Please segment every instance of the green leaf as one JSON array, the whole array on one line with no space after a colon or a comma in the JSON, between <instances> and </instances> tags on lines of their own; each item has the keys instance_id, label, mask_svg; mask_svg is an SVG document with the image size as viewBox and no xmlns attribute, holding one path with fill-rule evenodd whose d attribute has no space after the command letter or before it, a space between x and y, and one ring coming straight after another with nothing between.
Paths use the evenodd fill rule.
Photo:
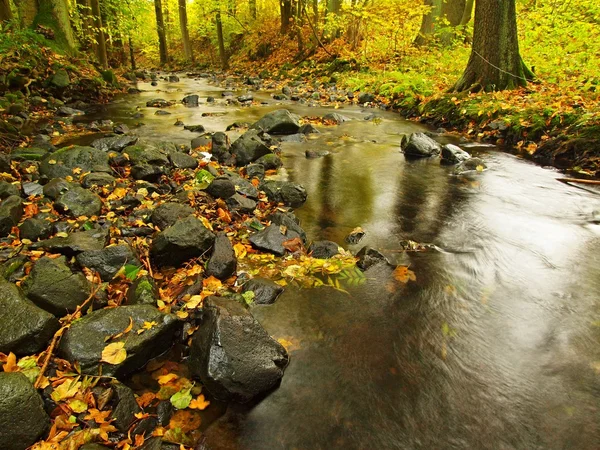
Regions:
<instances>
[{"instance_id":1,"label":"green leaf","mask_svg":"<svg viewBox=\"0 0 600 450\"><path fill-rule=\"evenodd\" d=\"M187 408L192 400L191 389L185 389L173 395L170 399L171 404L178 409L183 409Z\"/></svg>"},{"instance_id":2,"label":"green leaf","mask_svg":"<svg viewBox=\"0 0 600 450\"><path fill-rule=\"evenodd\" d=\"M17 365L22 369L31 369L35 367L37 367L36 358L34 357L25 357L18 361Z\"/></svg>"},{"instance_id":3,"label":"green leaf","mask_svg":"<svg viewBox=\"0 0 600 450\"><path fill-rule=\"evenodd\" d=\"M137 277L137 273L138 274L140 270L139 266L128 264L124 266L125 273L126 279L127 277L130 281L134 281Z\"/></svg>"},{"instance_id":4,"label":"green leaf","mask_svg":"<svg viewBox=\"0 0 600 450\"><path fill-rule=\"evenodd\" d=\"M196 180L201 183L209 183L214 179L214 175L213 175L205 169L202 169L196 173Z\"/></svg>"},{"instance_id":5,"label":"green leaf","mask_svg":"<svg viewBox=\"0 0 600 450\"><path fill-rule=\"evenodd\" d=\"M85 222L82 227L84 230L88 231L93 229L93 224L89 222Z\"/></svg>"},{"instance_id":6,"label":"green leaf","mask_svg":"<svg viewBox=\"0 0 600 450\"><path fill-rule=\"evenodd\" d=\"M247 291L241 294L244 299L245 303L249 306L254 302L255 294L253 291Z\"/></svg>"}]
</instances>

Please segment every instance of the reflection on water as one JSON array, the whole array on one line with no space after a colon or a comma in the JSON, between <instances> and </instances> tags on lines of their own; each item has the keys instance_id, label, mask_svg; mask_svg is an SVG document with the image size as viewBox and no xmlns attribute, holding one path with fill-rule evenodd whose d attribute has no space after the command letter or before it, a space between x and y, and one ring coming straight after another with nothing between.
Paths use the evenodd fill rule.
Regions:
<instances>
[{"instance_id":1,"label":"reflection on water","mask_svg":"<svg viewBox=\"0 0 600 450\"><path fill-rule=\"evenodd\" d=\"M254 313L272 335L292 342L292 360L279 389L253 407L231 406L227 414L206 431L210 449L598 449L600 438L600 227L585 220L600 205L596 194L558 183L556 173L492 150L478 149L490 170L470 177L454 177L435 160L407 162L398 151L399 134L421 129L385 112L379 125L361 119L366 114L356 107L339 111L356 120L327 130L307 143L284 143L285 176L306 186L310 199L297 213L311 239L331 239L341 243L350 230L359 225L368 232L363 243L381 249L395 263L409 264L418 279L406 285L390 282L392 268L376 267L367 273L369 282L344 294L327 288L299 291L288 289L275 305L255 308ZM205 105L196 110L180 108L166 119L147 115L147 125L139 129L139 134L187 142L192 135L169 125L179 117L186 123L201 123L214 132L237 120L252 121L276 105L243 109ZM105 112L115 120L156 94L145 93L137 97L126 97ZM190 92L213 96L209 86L182 79L181 90L160 96L177 99ZM441 250L409 254L400 252L400 241L404 239L436 244ZM286 103L286 107L302 115L324 114L323 108L308 108ZM303 157L306 149L330 150L330 156L314 160ZM202 118L198 115L210 108L229 112L226 116Z\"/></svg>"}]
</instances>

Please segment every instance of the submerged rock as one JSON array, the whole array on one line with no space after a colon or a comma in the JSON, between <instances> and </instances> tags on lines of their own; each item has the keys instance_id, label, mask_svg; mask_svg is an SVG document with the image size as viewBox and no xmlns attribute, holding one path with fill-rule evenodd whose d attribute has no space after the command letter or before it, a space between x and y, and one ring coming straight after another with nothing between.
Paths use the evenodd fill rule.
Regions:
<instances>
[{"instance_id":1,"label":"submerged rock","mask_svg":"<svg viewBox=\"0 0 600 450\"><path fill-rule=\"evenodd\" d=\"M365 271L372 266L380 263L384 263L389 264L389 262L385 256L375 249L371 247L365 246L356 254L358 261L356 264L361 270Z\"/></svg>"},{"instance_id":2,"label":"submerged rock","mask_svg":"<svg viewBox=\"0 0 600 450\"><path fill-rule=\"evenodd\" d=\"M297 133L300 127L299 118L297 115L291 113L285 109L279 109L265 115L251 126L250 129L261 131L271 134L293 134Z\"/></svg>"},{"instance_id":3,"label":"submerged rock","mask_svg":"<svg viewBox=\"0 0 600 450\"><path fill-rule=\"evenodd\" d=\"M454 168L454 175L460 175L466 173L479 171L483 171L487 169L485 162L480 158L475 157L462 162Z\"/></svg>"},{"instance_id":4,"label":"submerged rock","mask_svg":"<svg viewBox=\"0 0 600 450\"><path fill-rule=\"evenodd\" d=\"M265 181L260 184L260 189L264 191L269 200L280 203L293 208L297 208L303 205L307 198L307 193L304 187L299 184L287 181L277 181L272 180L268 181Z\"/></svg>"},{"instance_id":5,"label":"submerged rock","mask_svg":"<svg viewBox=\"0 0 600 450\"><path fill-rule=\"evenodd\" d=\"M455 145L451 144L447 144L442 147L441 154L441 162L445 164L457 164L467 160L471 158L470 154L463 150L459 147Z\"/></svg>"},{"instance_id":6,"label":"submerged rock","mask_svg":"<svg viewBox=\"0 0 600 450\"><path fill-rule=\"evenodd\" d=\"M227 198L226 203L229 209L233 211L237 211L243 213L250 214L254 211L257 206L257 202L256 201L236 193L232 197Z\"/></svg>"},{"instance_id":7,"label":"submerged rock","mask_svg":"<svg viewBox=\"0 0 600 450\"><path fill-rule=\"evenodd\" d=\"M322 240L313 242L311 246L309 247L309 251L314 258L327 259L339 254L339 248L338 244L332 241L326 240Z\"/></svg>"},{"instance_id":8,"label":"submerged rock","mask_svg":"<svg viewBox=\"0 0 600 450\"><path fill-rule=\"evenodd\" d=\"M12 373L0 372L0 447L4 450L24 450L34 444L49 427L49 418L45 412L43 400L26 376L20 373Z\"/></svg>"},{"instance_id":9,"label":"submerged rock","mask_svg":"<svg viewBox=\"0 0 600 450\"><path fill-rule=\"evenodd\" d=\"M254 294L253 300L253 304L264 305L273 304L282 292L283 294L284 288L270 280L258 277L245 282L242 288L242 293L251 292Z\"/></svg>"},{"instance_id":10,"label":"submerged rock","mask_svg":"<svg viewBox=\"0 0 600 450\"><path fill-rule=\"evenodd\" d=\"M212 395L220 399L230 399L240 402L247 402L267 392L277 386L289 361L289 357L284 347L269 336L262 327L244 307L233 299L213 297L208 297L204 303L204 311L201 326L193 336L190 359L190 368L193 375L199 378Z\"/></svg>"},{"instance_id":11,"label":"submerged rock","mask_svg":"<svg viewBox=\"0 0 600 450\"><path fill-rule=\"evenodd\" d=\"M199 104L199 96L195 94L193 94L187 96L182 99L182 103L187 106L192 107L197 107Z\"/></svg>"},{"instance_id":12,"label":"submerged rock","mask_svg":"<svg viewBox=\"0 0 600 450\"><path fill-rule=\"evenodd\" d=\"M230 150L232 155L236 156L236 164L239 166L244 166L255 161L262 156L272 153L268 145L261 137L258 131L253 129L246 132L235 141L233 143Z\"/></svg>"},{"instance_id":13,"label":"submerged rock","mask_svg":"<svg viewBox=\"0 0 600 450\"><path fill-rule=\"evenodd\" d=\"M409 136L408 140L403 148L405 155L418 158L421 157L430 157L439 154L441 150L441 145L424 133L414 133Z\"/></svg>"},{"instance_id":14,"label":"submerged rock","mask_svg":"<svg viewBox=\"0 0 600 450\"><path fill-rule=\"evenodd\" d=\"M329 113L322 117L326 121L332 122L338 125L351 120L351 119L338 113Z\"/></svg>"},{"instance_id":15,"label":"submerged rock","mask_svg":"<svg viewBox=\"0 0 600 450\"><path fill-rule=\"evenodd\" d=\"M174 333L179 323L174 315L160 313L154 306L144 305L131 305L95 311L74 322L62 337L59 349L59 355L71 362L79 362L83 374L112 376L119 377L125 376L144 366L150 359L163 353L172 345ZM124 361L118 364L109 364L101 362L102 352L106 345L105 338L123 332L132 320L133 326L132 331L112 342L124 342L124 347L127 355ZM140 334L136 331L142 328L145 322L156 322L156 325Z\"/></svg>"}]
</instances>

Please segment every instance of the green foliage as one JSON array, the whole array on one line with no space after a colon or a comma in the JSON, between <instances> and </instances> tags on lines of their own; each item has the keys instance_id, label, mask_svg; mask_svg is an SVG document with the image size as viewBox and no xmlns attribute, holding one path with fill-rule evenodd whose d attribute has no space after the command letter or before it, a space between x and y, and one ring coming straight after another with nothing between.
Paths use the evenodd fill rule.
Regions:
<instances>
[{"instance_id":1,"label":"green foliage","mask_svg":"<svg viewBox=\"0 0 600 450\"><path fill-rule=\"evenodd\" d=\"M183 409L187 408L190 404L192 400L191 388L189 389L185 389L180 391L176 393L170 397L170 401L173 406L178 409Z\"/></svg>"}]
</instances>

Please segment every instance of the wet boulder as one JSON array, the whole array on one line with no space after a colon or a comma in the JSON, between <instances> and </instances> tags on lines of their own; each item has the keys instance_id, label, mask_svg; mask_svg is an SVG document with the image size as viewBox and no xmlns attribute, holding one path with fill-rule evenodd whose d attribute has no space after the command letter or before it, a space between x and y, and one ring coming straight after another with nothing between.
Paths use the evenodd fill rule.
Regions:
<instances>
[{"instance_id":1,"label":"wet boulder","mask_svg":"<svg viewBox=\"0 0 600 450\"><path fill-rule=\"evenodd\" d=\"M246 402L266 393L277 386L289 361L289 357L284 347L268 335L247 309L233 299L213 297L208 297L204 303L204 311L201 326L193 336L190 359L190 368L193 376L198 377L211 393L219 399L229 399L239 402Z\"/></svg>"},{"instance_id":2,"label":"wet boulder","mask_svg":"<svg viewBox=\"0 0 600 450\"><path fill-rule=\"evenodd\" d=\"M250 128L252 130L262 131L271 134L293 134L297 133L300 127L299 118L297 115L291 113L285 109L278 109L267 114L253 124Z\"/></svg>"},{"instance_id":3,"label":"wet boulder","mask_svg":"<svg viewBox=\"0 0 600 450\"><path fill-rule=\"evenodd\" d=\"M153 279L147 276L143 276L136 279L130 286L127 292L127 304L134 305L139 304L156 306L157 300L159 298L159 294Z\"/></svg>"},{"instance_id":4,"label":"wet boulder","mask_svg":"<svg viewBox=\"0 0 600 450\"><path fill-rule=\"evenodd\" d=\"M251 214L256 209L257 205L256 201L236 193L232 197L227 198L226 203L230 210L235 211L242 213Z\"/></svg>"},{"instance_id":5,"label":"wet boulder","mask_svg":"<svg viewBox=\"0 0 600 450\"><path fill-rule=\"evenodd\" d=\"M324 121L332 123L339 125L350 120L349 118L338 113L329 113L322 117Z\"/></svg>"},{"instance_id":6,"label":"wet boulder","mask_svg":"<svg viewBox=\"0 0 600 450\"><path fill-rule=\"evenodd\" d=\"M314 134L319 134L320 132L314 125L310 124L305 124L300 127L300 128L298 132L305 135Z\"/></svg>"},{"instance_id":7,"label":"wet boulder","mask_svg":"<svg viewBox=\"0 0 600 450\"><path fill-rule=\"evenodd\" d=\"M22 182L22 184L23 194L27 197L34 195L32 196L41 196L43 193L43 186L36 182Z\"/></svg>"},{"instance_id":8,"label":"wet boulder","mask_svg":"<svg viewBox=\"0 0 600 450\"><path fill-rule=\"evenodd\" d=\"M114 151L117 152L121 152L123 149L136 143L138 139L136 136L126 135L117 135L119 136L107 137L98 139L92 142L91 146L99 150L106 152Z\"/></svg>"},{"instance_id":9,"label":"wet boulder","mask_svg":"<svg viewBox=\"0 0 600 450\"><path fill-rule=\"evenodd\" d=\"M215 198L227 199L232 196L236 193L236 189L234 183L225 177L218 177L213 179L205 191Z\"/></svg>"},{"instance_id":10,"label":"wet boulder","mask_svg":"<svg viewBox=\"0 0 600 450\"><path fill-rule=\"evenodd\" d=\"M0 199L6 199L7 197L14 196L20 197L21 193L21 192L18 186L14 184L10 183L6 181L0 181Z\"/></svg>"},{"instance_id":11,"label":"wet boulder","mask_svg":"<svg viewBox=\"0 0 600 450\"><path fill-rule=\"evenodd\" d=\"M322 259L327 259L339 254L339 248L338 244L332 241L326 240L322 240L313 242L309 248L309 253L310 251L312 257Z\"/></svg>"},{"instance_id":12,"label":"wet boulder","mask_svg":"<svg viewBox=\"0 0 600 450\"><path fill-rule=\"evenodd\" d=\"M242 293L251 292L253 293L253 304L260 305L264 305L273 304L282 292L283 294L284 288L270 280L257 277L245 282L242 288Z\"/></svg>"},{"instance_id":13,"label":"wet boulder","mask_svg":"<svg viewBox=\"0 0 600 450\"><path fill-rule=\"evenodd\" d=\"M58 321L53 315L37 306L24 296L18 287L11 283L1 280L0 285L0 352L7 354L12 352L19 356L32 354L44 349L60 326Z\"/></svg>"},{"instance_id":14,"label":"wet boulder","mask_svg":"<svg viewBox=\"0 0 600 450\"><path fill-rule=\"evenodd\" d=\"M236 158L236 164L239 166L244 166L267 154L272 153L268 145L262 138L258 130L249 130L232 143L230 151Z\"/></svg>"},{"instance_id":15,"label":"wet boulder","mask_svg":"<svg viewBox=\"0 0 600 450\"><path fill-rule=\"evenodd\" d=\"M168 202L160 205L153 210L151 217L152 224L158 227L162 230L173 225L181 219L191 216L195 211L190 205L173 202Z\"/></svg>"},{"instance_id":16,"label":"wet boulder","mask_svg":"<svg viewBox=\"0 0 600 450\"><path fill-rule=\"evenodd\" d=\"M464 161L457 165L454 171L454 175L460 175L471 172L480 172L484 171L487 167L484 161L480 158L475 157Z\"/></svg>"},{"instance_id":17,"label":"wet boulder","mask_svg":"<svg viewBox=\"0 0 600 450\"><path fill-rule=\"evenodd\" d=\"M224 171L223 176L228 178L235 186L235 190L239 193L253 199L257 199L259 194L258 190L251 182L235 173L227 171Z\"/></svg>"},{"instance_id":18,"label":"wet boulder","mask_svg":"<svg viewBox=\"0 0 600 450\"><path fill-rule=\"evenodd\" d=\"M126 147L122 153L127 155L132 165L141 165L145 164L162 166L165 165L169 165L168 156L158 148L152 145L145 143L138 143L138 144Z\"/></svg>"},{"instance_id":19,"label":"wet boulder","mask_svg":"<svg viewBox=\"0 0 600 450\"><path fill-rule=\"evenodd\" d=\"M178 76L174 75L170 75L168 78L168 81L171 82L179 82L180 80Z\"/></svg>"},{"instance_id":20,"label":"wet boulder","mask_svg":"<svg viewBox=\"0 0 600 450\"><path fill-rule=\"evenodd\" d=\"M45 239L49 237L52 233L52 225L49 221L34 217L25 220L20 227L20 239L27 239L34 242L40 239Z\"/></svg>"},{"instance_id":21,"label":"wet boulder","mask_svg":"<svg viewBox=\"0 0 600 450\"><path fill-rule=\"evenodd\" d=\"M163 167L149 164L140 164L134 165L131 169L131 173L132 177L136 180L141 180L151 182L158 182L162 176L167 172Z\"/></svg>"},{"instance_id":22,"label":"wet boulder","mask_svg":"<svg viewBox=\"0 0 600 450\"><path fill-rule=\"evenodd\" d=\"M111 173L112 171L108 163L108 155L103 151L90 147L75 146L59 149L42 160L39 170L41 174L49 179L58 178L62 178L73 175L73 169L80 168L82 173L89 172L102 172Z\"/></svg>"},{"instance_id":23,"label":"wet boulder","mask_svg":"<svg viewBox=\"0 0 600 450\"><path fill-rule=\"evenodd\" d=\"M173 336L178 326L178 322L175 316L162 313L152 306L146 305L131 305L99 310L90 313L72 324L62 337L58 352L61 357L71 362L79 362L83 374L120 377L125 376L144 366L150 359L163 353L170 347L173 341ZM124 361L118 364L109 364L101 362L102 352L106 345L105 338L123 332L129 325L130 319L133 324L132 331L111 342L123 342L126 353L126 357ZM138 335L137 330L142 329L145 322L157 324Z\"/></svg>"},{"instance_id":24,"label":"wet boulder","mask_svg":"<svg viewBox=\"0 0 600 450\"><path fill-rule=\"evenodd\" d=\"M233 247L228 237L223 233L219 233L216 237L213 247L212 253L208 261L206 268L207 275L216 277L221 280L226 280L236 273L237 265L237 261Z\"/></svg>"},{"instance_id":25,"label":"wet boulder","mask_svg":"<svg viewBox=\"0 0 600 450\"><path fill-rule=\"evenodd\" d=\"M60 69L55 72L50 80L51 85L60 89L65 88L69 86L71 82L68 72L64 69Z\"/></svg>"},{"instance_id":26,"label":"wet boulder","mask_svg":"<svg viewBox=\"0 0 600 450\"><path fill-rule=\"evenodd\" d=\"M65 106L61 106L57 109L56 114L61 117L67 117L74 116L85 115L85 112L77 109Z\"/></svg>"},{"instance_id":27,"label":"wet boulder","mask_svg":"<svg viewBox=\"0 0 600 450\"><path fill-rule=\"evenodd\" d=\"M168 155L172 166L179 169L194 169L198 167L198 160L190 155L182 152L173 152Z\"/></svg>"},{"instance_id":28,"label":"wet boulder","mask_svg":"<svg viewBox=\"0 0 600 450\"><path fill-rule=\"evenodd\" d=\"M190 131L193 132L203 133L205 132L205 128L204 126L200 124L195 124L197 125L186 125L184 126L184 130Z\"/></svg>"},{"instance_id":29,"label":"wet boulder","mask_svg":"<svg viewBox=\"0 0 600 450\"><path fill-rule=\"evenodd\" d=\"M66 258L62 256L55 259L44 257L38 260L34 265L29 276L23 284L24 291L28 298L38 306L59 317L72 312L89 297L91 290L90 285L83 273L78 272L74 273L66 263Z\"/></svg>"},{"instance_id":30,"label":"wet boulder","mask_svg":"<svg viewBox=\"0 0 600 450\"><path fill-rule=\"evenodd\" d=\"M82 267L88 268L95 272L98 272L103 281L110 281L119 271L125 265L134 265L140 267L141 264L129 246L125 244L120 244L107 247L101 250L93 250L80 253L76 258L78 264Z\"/></svg>"},{"instance_id":31,"label":"wet boulder","mask_svg":"<svg viewBox=\"0 0 600 450\"><path fill-rule=\"evenodd\" d=\"M182 99L182 103L187 106L190 107L197 107L199 104L199 96L195 94L194 94L186 96Z\"/></svg>"},{"instance_id":32,"label":"wet boulder","mask_svg":"<svg viewBox=\"0 0 600 450\"><path fill-rule=\"evenodd\" d=\"M179 220L179 221L172 226L159 233L153 240L150 250L150 255L153 263L159 267L170 266L176 267L185 262L193 258L201 256L205 252L209 250L213 244L215 239L215 235L203 225L200 220L192 216Z\"/></svg>"},{"instance_id":33,"label":"wet boulder","mask_svg":"<svg viewBox=\"0 0 600 450\"><path fill-rule=\"evenodd\" d=\"M412 133L409 137L402 149L405 155L416 158L434 156L440 153L442 147L437 142L424 133Z\"/></svg>"},{"instance_id":34,"label":"wet boulder","mask_svg":"<svg viewBox=\"0 0 600 450\"><path fill-rule=\"evenodd\" d=\"M48 428L50 420L44 409L44 403L37 391L25 375L18 373L9 373L1 372L0 377L0 447L4 450L25 450L36 442Z\"/></svg>"},{"instance_id":35,"label":"wet boulder","mask_svg":"<svg viewBox=\"0 0 600 450\"><path fill-rule=\"evenodd\" d=\"M300 220L296 217L292 211L284 212L277 211L266 218L273 224L283 226L289 231L295 233L306 244L306 235L305 231L301 228L300 224Z\"/></svg>"},{"instance_id":36,"label":"wet boulder","mask_svg":"<svg viewBox=\"0 0 600 450\"><path fill-rule=\"evenodd\" d=\"M257 159L255 163L262 165L265 170L274 170L278 169L283 166L283 162L278 156L273 153L269 153Z\"/></svg>"},{"instance_id":37,"label":"wet boulder","mask_svg":"<svg viewBox=\"0 0 600 450\"><path fill-rule=\"evenodd\" d=\"M356 254L358 261L356 264L361 270L365 271L374 265L382 263L389 264L389 262L385 256L375 249L371 247L365 246Z\"/></svg>"},{"instance_id":38,"label":"wet boulder","mask_svg":"<svg viewBox=\"0 0 600 450\"><path fill-rule=\"evenodd\" d=\"M273 201L278 203L282 203L293 208L297 208L303 205L307 198L307 193L304 187L299 184L287 181L279 181L272 180L268 181L265 181L260 184L260 189L265 192L270 201Z\"/></svg>"},{"instance_id":39,"label":"wet boulder","mask_svg":"<svg viewBox=\"0 0 600 450\"><path fill-rule=\"evenodd\" d=\"M112 383L112 388L114 393L115 403L109 418L113 419L112 424L120 431L125 433L136 420L135 414L137 414L142 411L136 400L134 393L129 387L117 381Z\"/></svg>"},{"instance_id":40,"label":"wet boulder","mask_svg":"<svg viewBox=\"0 0 600 450\"><path fill-rule=\"evenodd\" d=\"M116 179L108 173L90 173L85 176L82 182L83 187L88 189L92 187L99 186L112 186L116 183Z\"/></svg>"},{"instance_id":41,"label":"wet boulder","mask_svg":"<svg viewBox=\"0 0 600 450\"><path fill-rule=\"evenodd\" d=\"M107 234L105 230L101 229L90 230L74 232L65 237L58 236L32 244L31 249L43 249L53 253L60 253L70 257L85 251L96 250L103 250L107 239Z\"/></svg>"},{"instance_id":42,"label":"wet boulder","mask_svg":"<svg viewBox=\"0 0 600 450\"><path fill-rule=\"evenodd\" d=\"M12 228L18 224L23 215L23 203L21 198L15 195L11 195L0 203L0 237L4 237L10 234Z\"/></svg>"},{"instance_id":43,"label":"wet boulder","mask_svg":"<svg viewBox=\"0 0 600 450\"><path fill-rule=\"evenodd\" d=\"M286 250L283 244L284 242L297 237L301 237L297 233L292 230L287 229L283 230L281 226L272 224L272 225L266 227L262 230L253 234L249 239L252 246L260 250L272 253L278 256L283 256Z\"/></svg>"},{"instance_id":44,"label":"wet boulder","mask_svg":"<svg viewBox=\"0 0 600 450\"><path fill-rule=\"evenodd\" d=\"M76 218L82 216L86 216L90 217L99 215L102 209L102 200L98 195L82 187L74 187L63 194L55 201L54 206L59 210L63 211L72 217Z\"/></svg>"},{"instance_id":45,"label":"wet boulder","mask_svg":"<svg viewBox=\"0 0 600 450\"><path fill-rule=\"evenodd\" d=\"M228 136L222 132L218 132L213 134L211 141L212 142L211 151L212 155L220 162L225 162L231 158L230 147Z\"/></svg>"},{"instance_id":46,"label":"wet boulder","mask_svg":"<svg viewBox=\"0 0 600 450\"><path fill-rule=\"evenodd\" d=\"M54 178L44 185L43 190L43 194L47 197L54 200L58 198L64 193L73 187L77 186L77 184L69 182L62 178Z\"/></svg>"},{"instance_id":47,"label":"wet boulder","mask_svg":"<svg viewBox=\"0 0 600 450\"><path fill-rule=\"evenodd\" d=\"M447 144L442 147L441 154L441 162L445 164L458 164L471 158L470 154L463 150L459 147L455 145L451 144Z\"/></svg>"},{"instance_id":48,"label":"wet boulder","mask_svg":"<svg viewBox=\"0 0 600 450\"><path fill-rule=\"evenodd\" d=\"M246 166L246 175L247 173L249 179L257 178L259 180L263 180L265 176L265 167L261 164L254 164L254 163Z\"/></svg>"}]
</instances>

